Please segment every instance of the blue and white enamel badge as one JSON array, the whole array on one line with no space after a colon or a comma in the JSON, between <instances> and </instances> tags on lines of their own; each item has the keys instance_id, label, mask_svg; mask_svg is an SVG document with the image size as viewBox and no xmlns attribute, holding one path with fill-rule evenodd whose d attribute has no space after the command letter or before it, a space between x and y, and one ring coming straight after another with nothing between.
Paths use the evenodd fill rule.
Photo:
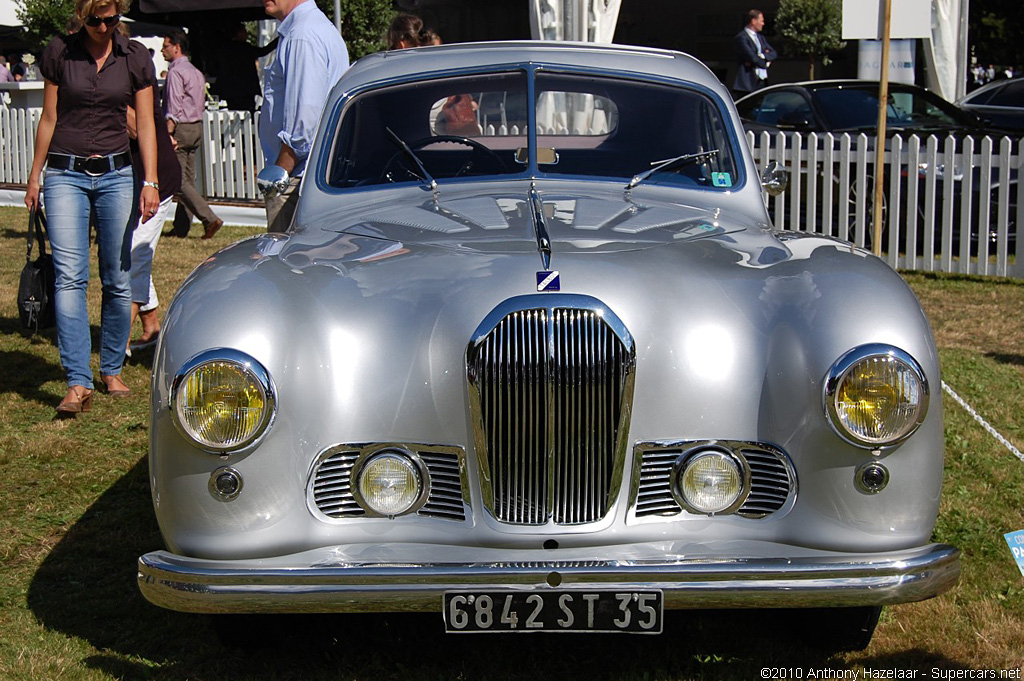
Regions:
<instances>
[{"instance_id":1,"label":"blue and white enamel badge","mask_svg":"<svg viewBox=\"0 0 1024 681\"><path fill-rule=\"evenodd\" d=\"M536 273L537 285L537 291L541 292L560 291L560 279L558 271L540 271Z\"/></svg>"}]
</instances>

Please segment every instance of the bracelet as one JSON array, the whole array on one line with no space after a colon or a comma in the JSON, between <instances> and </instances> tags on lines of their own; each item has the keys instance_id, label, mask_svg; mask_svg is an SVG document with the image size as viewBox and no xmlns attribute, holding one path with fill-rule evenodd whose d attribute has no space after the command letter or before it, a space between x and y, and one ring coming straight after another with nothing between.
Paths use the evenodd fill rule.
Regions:
<instances>
[{"instance_id":1,"label":"bracelet","mask_svg":"<svg viewBox=\"0 0 1024 681\"><path fill-rule=\"evenodd\" d=\"M147 181L143 181L142 184L143 187L151 187L159 191L159 184L156 182Z\"/></svg>"}]
</instances>

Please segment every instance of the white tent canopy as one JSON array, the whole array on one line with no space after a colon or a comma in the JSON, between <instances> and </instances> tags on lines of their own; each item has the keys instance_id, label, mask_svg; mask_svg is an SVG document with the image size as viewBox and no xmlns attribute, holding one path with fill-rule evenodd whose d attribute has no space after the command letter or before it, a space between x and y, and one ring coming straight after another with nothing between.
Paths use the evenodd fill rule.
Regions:
<instances>
[{"instance_id":1,"label":"white tent canopy","mask_svg":"<svg viewBox=\"0 0 1024 681\"><path fill-rule=\"evenodd\" d=\"M925 52L929 68L929 78L928 87L952 102L964 95L967 77L967 17L969 0L932 0L931 21L931 37L925 43Z\"/></svg>"},{"instance_id":2,"label":"white tent canopy","mask_svg":"<svg viewBox=\"0 0 1024 681\"><path fill-rule=\"evenodd\" d=\"M612 43L622 0L531 0L530 17L532 39L578 41L600 43Z\"/></svg>"},{"instance_id":3,"label":"white tent canopy","mask_svg":"<svg viewBox=\"0 0 1024 681\"><path fill-rule=\"evenodd\" d=\"M0 26L5 26L14 27L21 26L21 21L17 18L16 9L18 6L15 0L0 0Z\"/></svg>"}]
</instances>

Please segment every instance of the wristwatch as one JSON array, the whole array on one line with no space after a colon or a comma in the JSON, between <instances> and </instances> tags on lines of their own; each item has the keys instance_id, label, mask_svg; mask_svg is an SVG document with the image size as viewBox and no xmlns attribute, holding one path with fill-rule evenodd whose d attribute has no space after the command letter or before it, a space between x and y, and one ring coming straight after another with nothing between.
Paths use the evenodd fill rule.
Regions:
<instances>
[{"instance_id":1,"label":"wristwatch","mask_svg":"<svg viewBox=\"0 0 1024 681\"><path fill-rule=\"evenodd\" d=\"M143 181L142 184L143 187L151 187L159 191L159 185L157 182L147 181Z\"/></svg>"}]
</instances>

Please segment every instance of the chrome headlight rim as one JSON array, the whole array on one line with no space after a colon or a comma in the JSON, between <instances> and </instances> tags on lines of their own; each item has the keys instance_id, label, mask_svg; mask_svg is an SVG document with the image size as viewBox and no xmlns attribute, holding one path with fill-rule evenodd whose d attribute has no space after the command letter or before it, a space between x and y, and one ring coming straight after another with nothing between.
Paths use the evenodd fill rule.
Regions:
<instances>
[{"instance_id":1,"label":"chrome headlight rim","mask_svg":"<svg viewBox=\"0 0 1024 681\"><path fill-rule=\"evenodd\" d=\"M893 345L877 343L860 345L850 350L838 359L831 367L825 379L823 400L827 419L834 432L845 441L857 447L874 451L893 447L907 440L916 432L927 416L930 400L930 385L923 369L919 362L907 352ZM920 386L920 397L915 418L909 423L895 436L887 438L868 438L862 437L846 428L837 406L836 399L840 386L853 369L861 362L875 358L886 358L902 364L913 373Z\"/></svg>"},{"instance_id":2,"label":"chrome headlight rim","mask_svg":"<svg viewBox=\"0 0 1024 681\"><path fill-rule=\"evenodd\" d=\"M692 514L709 517L735 514L742 506L750 494L751 484L751 475L749 465L744 458L723 447L714 445L700 445L683 452L674 462L670 480L671 493L680 507ZM705 456L719 456L736 466L740 479L740 491L733 503L722 509L711 512L697 508L691 503L681 491L682 477L687 467L693 460Z\"/></svg>"},{"instance_id":3,"label":"chrome headlight rim","mask_svg":"<svg viewBox=\"0 0 1024 681\"><path fill-rule=\"evenodd\" d=\"M414 514L420 510L426 503L429 497L430 489L430 479L427 467L421 459L418 454L402 447L386 446L372 451L360 456L351 469L350 478L350 490L353 497L356 502L369 518L386 518L390 519ZM367 465L377 459L390 456L406 461L415 470L418 477L419 491L417 498L408 508L400 513L392 514L381 513L375 510L365 499L360 488L360 482L361 476Z\"/></svg>"},{"instance_id":4,"label":"chrome headlight rim","mask_svg":"<svg viewBox=\"0 0 1024 681\"><path fill-rule=\"evenodd\" d=\"M197 448L207 453L223 456L248 451L257 446L270 429L276 417L277 409L277 393L269 373L263 365L247 353L231 348L219 347L202 351L189 359L180 367L172 380L168 405L174 425L180 434ZM232 365L251 377L256 382L263 396L265 407L259 423L250 435L243 440L229 445L218 445L195 436L187 426L183 423L178 410L178 400L181 388L190 375L203 366L211 363L223 363Z\"/></svg>"}]
</instances>

